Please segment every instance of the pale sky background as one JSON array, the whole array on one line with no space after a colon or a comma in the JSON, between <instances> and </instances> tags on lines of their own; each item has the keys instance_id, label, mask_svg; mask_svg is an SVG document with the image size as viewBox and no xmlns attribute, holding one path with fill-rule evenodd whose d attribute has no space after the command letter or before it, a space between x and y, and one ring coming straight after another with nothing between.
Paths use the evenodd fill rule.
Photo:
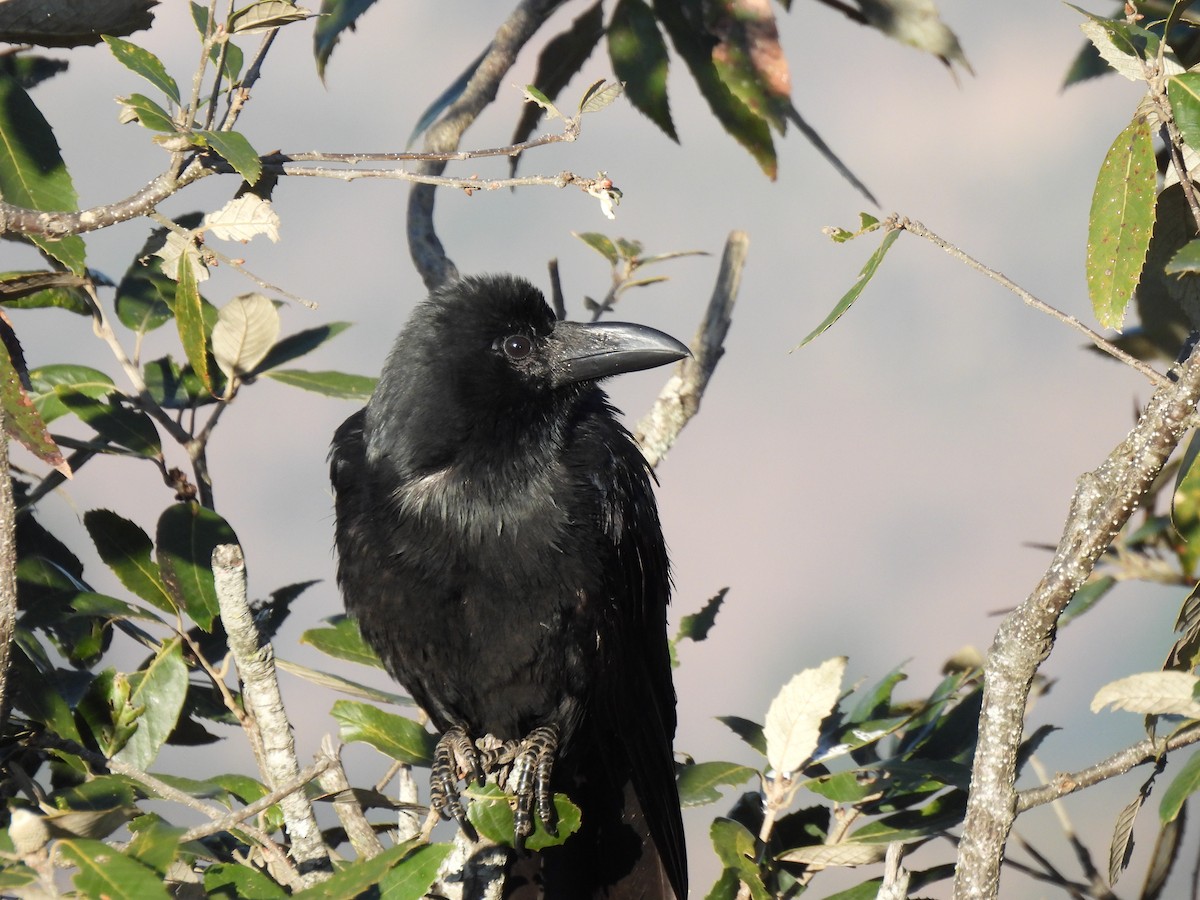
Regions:
<instances>
[{"instance_id":1,"label":"pale sky background","mask_svg":"<svg viewBox=\"0 0 1200 900\"><path fill-rule=\"evenodd\" d=\"M625 102L586 120L580 141L526 155L523 173L608 172L625 196L613 224L581 193L543 188L439 198L436 224L451 256L464 272L515 271L546 287L546 259L559 257L570 311L582 316L581 297L606 291L607 266L569 232L595 230L643 241L649 253L700 248L714 255L666 264L669 283L629 293L618 313L690 340L710 293L725 235L736 227L750 232L750 254L726 354L696 418L659 470L661 511L675 566L675 618L729 585L728 600L709 641L682 649L677 748L700 759L754 759L714 716L736 714L761 721L775 690L795 672L837 654L849 655L848 682L878 678L905 660L910 677L897 696L923 696L936 683L943 660L964 645L987 648L1003 611L1028 595L1049 557L1030 543L1056 543L1076 476L1096 466L1127 431L1149 388L1138 375L1081 348L1079 336L923 242L904 234L854 309L811 346L789 353L850 286L879 236L836 246L820 233L824 225L854 226L865 203L795 132L779 143L780 176L773 184L710 116L682 63L674 60L669 88L681 145L674 145ZM1062 75L1083 41L1073 9L1039 1L940 4L977 74L957 84L936 60L884 38L815 3L797 0L789 14L776 6L797 108L890 211L917 219L1058 308L1092 322L1083 273L1087 210L1103 153L1134 112L1137 88L1115 76L1061 92ZM258 150L398 151L424 108L483 49L508 8L492 2L380 2L339 44L322 87L311 60L311 24L283 30L239 126ZM217 505L245 544L254 596L301 579L324 579L301 598L277 643L278 655L324 666L295 639L342 606L333 579L331 499L324 456L333 430L355 407L266 381L245 391L222 421L210 450ZM291 304L283 310L284 334L338 319L357 326L297 366L374 374L422 287L409 261L403 230L407 185L293 178L275 190L284 239L234 249L258 275L319 302L316 312ZM1043 673L1058 682L1031 717L1065 727L1043 743L1041 758L1049 770L1077 770L1142 737L1139 716L1086 711L1094 690L1115 677L1161 666L1183 590L1125 585L1062 636ZM71 53L71 71L37 88L33 97L53 124L84 206L117 201L147 182L167 161L141 128L117 125L113 95L151 91L100 47ZM171 497L146 464L122 460L89 464L39 515L84 558L97 589L118 591L87 546L79 519L87 508L112 507L149 530ZM31 365L82 359L119 377L117 368L85 319L43 311L13 316ZM1112 825L1147 773L1139 772L1065 804L1103 869ZM181 84L189 84L198 48L185 4L162 3L154 31L133 37L158 53ZM333 698L284 675L303 760L336 725L326 712ZM89 264L117 280L148 231L134 224L88 236ZM689 814L694 895L703 897L717 871L705 833L726 802ZM465 147L506 144L522 101L511 87L466 136ZM611 383L614 399L636 421L658 390L666 373L650 371ZM1048 809L1018 822L1071 877L1080 875ZM237 188L233 178L209 178L163 206L169 214L219 206ZM505 81L515 86L531 81L537 49L583 10L578 2L561 9ZM1156 829L1157 796L1143 810L1130 886L1138 882ZM613 76L606 52L598 51L565 94L565 107L593 80ZM217 305L254 285L223 271L204 290ZM1009 873L1003 888L1008 897L1061 896ZM235 735L227 764L205 749L195 775L247 760ZM375 779L384 765L377 755L355 751L357 783ZM153 335L145 359L177 347L171 328ZM501 174L504 162L477 161L451 173ZM33 256L5 246L4 268L33 267ZM868 875L855 871L849 880L817 879L816 898ZM914 866L948 856L944 843L914 858ZM922 893L948 897L948 882Z\"/></svg>"}]
</instances>

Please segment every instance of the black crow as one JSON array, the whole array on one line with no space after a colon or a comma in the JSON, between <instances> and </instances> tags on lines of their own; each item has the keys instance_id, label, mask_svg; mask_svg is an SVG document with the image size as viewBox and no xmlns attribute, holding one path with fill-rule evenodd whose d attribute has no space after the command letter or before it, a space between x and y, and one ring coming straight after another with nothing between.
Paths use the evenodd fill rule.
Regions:
<instances>
[{"instance_id":1,"label":"black crow","mask_svg":"<svg viewBox=\"0 0 1200 900\"><path fill-rule=\"evenodd\" d=\"M436 290L418 306L396 341L369 404L336 430L331 453L340 588L366 640L442 732L433 768L432 803L462 821L457 782L511 762L515 781L517 847L532 827L532 814L552 820L551 792L564 791L582 810L582 827L562 845L517 862L516 869L536 871L524 888L552 898L686 898L686 862L672 747L676 718L666 630L670 577L649 468L596 381L611 375L658 366L687 356L687 347L661 332L632 324L558 322L536 287L516 277L464 278ZM501 752L481 754L474 743L487 735L504 742ZM506 887L511 895L524 878L513 870Z\"/></svg>"}]
</instances>

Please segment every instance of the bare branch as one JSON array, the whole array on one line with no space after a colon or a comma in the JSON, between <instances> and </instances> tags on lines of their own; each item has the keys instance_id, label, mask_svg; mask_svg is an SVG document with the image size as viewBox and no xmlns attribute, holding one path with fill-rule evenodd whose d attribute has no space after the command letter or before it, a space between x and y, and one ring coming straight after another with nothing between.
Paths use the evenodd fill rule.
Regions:
<instances>
[{"instance_id":1,"label":"bare branch","mask_svg":"<svg viewBox=\"0 0 1200 900\"><path fill-rule=\"evenodd\" d=\"M1118 752L1105 759L1077 772L1058 774L1052 781L1039 787L1026 789L1016 794L1016 811L1018 815L1030 809L1058 799L1108 779L1125 773L1138 766L1157 761L1165 752L1200 742L1200 726L1194 726L1181 731L1165 740L1154 741L1148 738Z\"/></svg>"},{"instance_id":2,"label":"bare branch","mask_svg":"<svg viewBox=\"0 0 1200 900\"><path fill-rule=\"evenodd\" d=\"M0 437L0 729L7 720L10 700L7 687L11 643L15 633L17 609L17 589L16 578L17 556L15 535L16 513L10 473L9 448L9 438L6 429ZM4 415L0 412L0 425L3 425Z\"/></svg>"},{"instance_id":3,"label":"bare branch","mask_svg":"<svg viewBox=\"0 0 1200 900\"><path fill-rule=\"evenodd\" d=\"M674 373L663 388L650 411L639 423L635 431L635 438L652 468L664 457L687 422L698 412L702 395L724 351L723 344L731 323L731 317L748 251L749 239L745 232L735 231L728 236L716 284L704 318L691 345L692 356L679 362Z\"/></svg>"},{"instance_id":4,"label":"bare branch","mask_svg":"<svg viewBox=\"0 0 1200 900\"><path fill-rule=\"evenodd\" d=\"M1053 647L1058 618L1076 591L1084 584L1100 555L1112 544L1184 434L1200 395L1200 351L1195 350L1177 370L1178 380L1157 389L1133 429L1096 470L1080 476L1060 542L1049 568L1028 598L1004 620L997 632L985 666L985 689L968 806L960 847L954 895L959 900L996 897L1004 848L1016 812L1015 767L1029 692L1034 675Z\"/></svg>"},{"instance_id":5,"label":"bare branch","mask_svg":"<svg viewBox=\"0 0 1200 900\"><path fill-rule=\"evenodd\" d=\"M322 741L322 753L329 762L329 767L320 777L319 784L324 791L332 795L334 809L358 858L363 859L371 858L383 852L384 848L353 795L340 756L340 747L328 734Z\"/></svg>"},{"instance_id":6,"label":"bare branch","mask_svg":"<svg viewBox=\"0 0 1200 900\"><path fill-rule=\"evenodd\" d=\"M265 781L273 791L296 782L301 775L289 721L283 707L276 676L272 645L262 642L247 601L245 568L241 548L234 544L222 544L213 550L212 565L221 617L242 684L245 707L257 728L256 757ZM331 870L330 861L310 801L301 794L290 792L279 801L291 843L291 853L298 863L302 878L308 886L326 880Z\"/></svg>"},{"instance_id":7,"label":"bare branch","mask_svg":"<svg viewBox=\"0 0 1200 900\"><path fill-rule=\"evenodd\" d=\"M1027 305L1054 318L1078 331L1099 349L1138 371L1158 387L1163 387L1170 383L1167 378L1149 365L1127 353L1073 316L1068 315L1041 300L1003 275L980 262L928 229L923 224L894 214L883 223L885 228L898 228L928 240L955 258L997 282L1017 295Z\"/></svg>"},{"instance_id":8,"label":"bare branch","mask_svg":"<svg viewBox=\"0 0 1200 900\"><path fill-rule=\"evenodd\" d=\"M517 54L563 0L523 0L499 29L489 49L461 95L426 133L425 150L441 153L455 150L462 135L484 109L495 99L501 80L515 62ZM426 286L431 289L456 276L457 270L446 254L433 226L434 188L431 184L413 188L409 198L407 228L410 254ZM424 175L439 175L444 169L444 161L431 161L421 164L420 173Z\"/></svg>"}]
</instances>

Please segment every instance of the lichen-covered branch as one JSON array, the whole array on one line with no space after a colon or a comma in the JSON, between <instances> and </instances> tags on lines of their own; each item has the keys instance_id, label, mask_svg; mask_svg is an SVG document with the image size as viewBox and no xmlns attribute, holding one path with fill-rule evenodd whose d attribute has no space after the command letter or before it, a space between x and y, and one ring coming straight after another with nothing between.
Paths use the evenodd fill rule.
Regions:
<instances>
[{"instance_id":1,"label":"lichen-covered branch","mask_svg":"<svg viewBox=\"0 0 1200 900\"><path fill-rule=\"evenodd\" d=\"M229 647L242 683L244 704L257 732L252 738L261 772L269 788L274 791L295 783L301 775L291 730L278 687L272 645L262 642L247 601L245 567L241 547L224 543L213 550L212 563L221 618L227 632ZM291 844L291 852L307 885L326 879L331 869L329 857L310 802L302 792L290 791L279 802Z\"/></svg>"},{"instance_id":2,"label":"lichen-covered branch","mask_svg":"<svg viewBox=\"0 0 1200 900\"><path fill-rule=\"evenodd\" d=\"M0 729L7 721L9 701L7 686L11 644L15 633L17 608L17 587L16 572L17 560L15 534L16 516L9 461L9 441L7 432L0 428ZM4 415L0 414L0 425L3 426Z\"/></svg>"},{"instance_id":3,"label":"lichen-covered branch","mask_svg":"<svg viewBox=\"0 0 1200 900\"><path fill-rule=\"evenodd\" d=\"M1003 621L991 647L985 669L985 688L967 812L960 844L954 895L958 900L996 897L1004 849L1018 806L1014 789L1016 760L1023 733L1024 715L1032 679L1052 649L1058 618L1076 591L1083 585L1101 554L1111 545L1185 433L1200 396L1200 352L1194 351L1176 371L1177 380L1156 390L1132 431L1097 468L1079 478L1064 530L1051 564L1029 597Z\"/></svg>"}]
</instances>

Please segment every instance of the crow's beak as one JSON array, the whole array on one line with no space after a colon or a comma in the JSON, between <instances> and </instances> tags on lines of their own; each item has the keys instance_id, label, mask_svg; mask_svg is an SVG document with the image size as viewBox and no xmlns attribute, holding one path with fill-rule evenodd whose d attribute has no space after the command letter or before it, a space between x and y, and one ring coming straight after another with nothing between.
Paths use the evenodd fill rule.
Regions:
<instances>
[{"instance_id":1,"label":"crow's beak","mask_svg":"<svg viewBox=\"0 0 1200 900\"><path fill-rule=\"evenodd\" d=\"M635 324L615 322L590 323L560 322L556 326L551 340L559 346L555 382L565 384L598 379L613 375L653 368L673 362L690 355L688 348L676 339L656 329Z\"/></svg>"}]
</instances>

